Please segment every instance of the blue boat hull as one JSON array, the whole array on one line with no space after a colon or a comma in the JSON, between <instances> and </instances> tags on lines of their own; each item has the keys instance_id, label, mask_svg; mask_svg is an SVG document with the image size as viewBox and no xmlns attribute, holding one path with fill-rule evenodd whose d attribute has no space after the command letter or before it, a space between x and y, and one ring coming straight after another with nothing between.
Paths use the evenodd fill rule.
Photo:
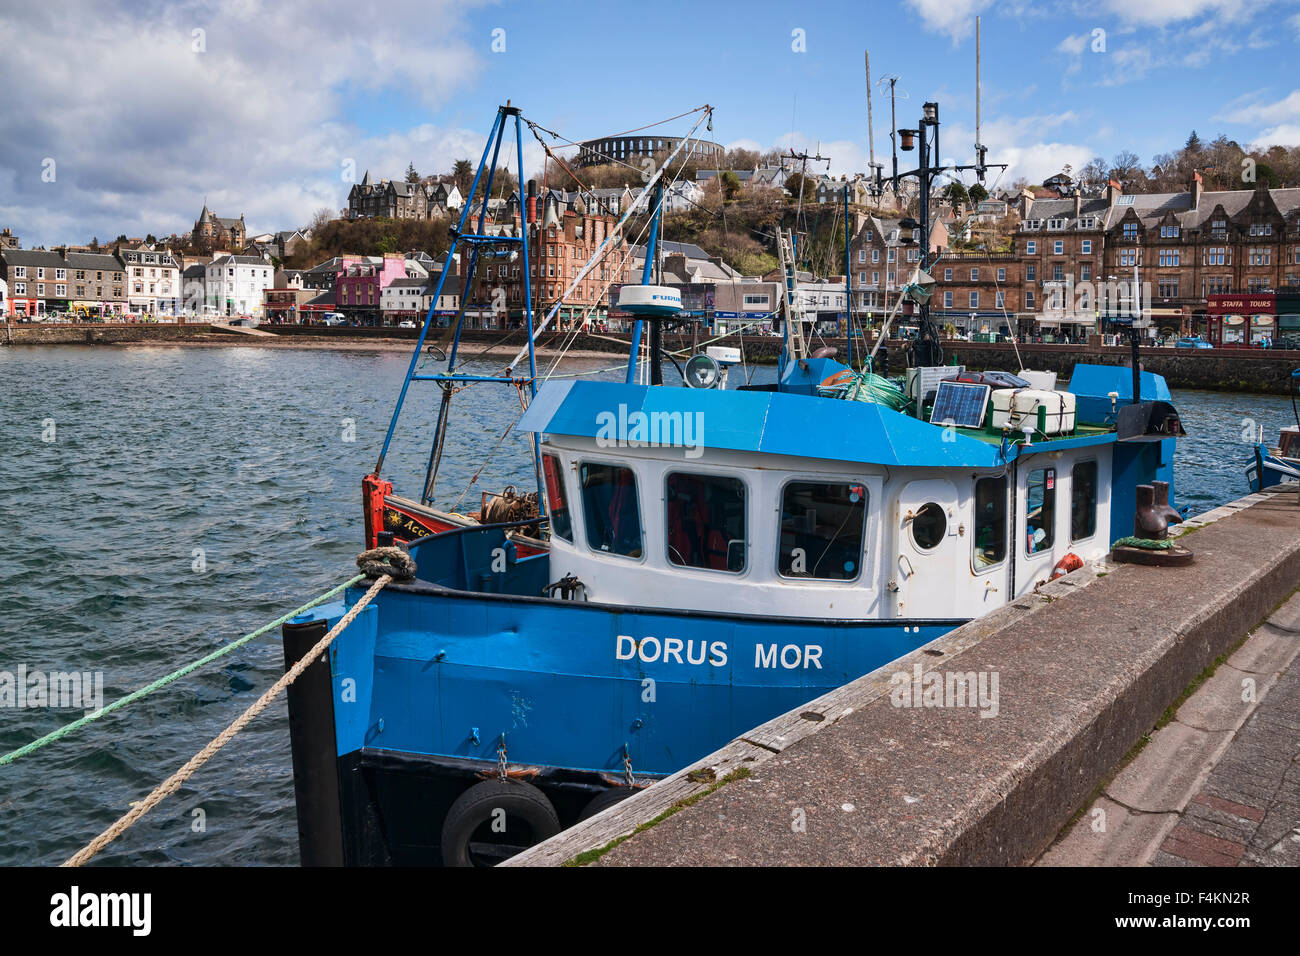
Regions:
<instances>
[{"instance_id":1,"label":"blue boat hull","mask_svg":"<svg viewBox=\"0 0 1300 956\"><path fill-rule=\"evenodd\" d=\"M495 773L502 751L513 776L531 781L549 797L563 825L570 825L591 797L623 781L629 768L640 784L676 771L758 725L942 636L963 620L845 620L788 619L611 606L510 595L478 594L417 582L389 587L336 640L329 652L327 727L316 726L337 762L337 782L306 778L295 748L295 774L301 812L305 792L338 791L341 863L439 863L438 823L458 794ZM352 590L343 601L319 608L293 623L300 628L314 620L321 629L334 625L363 591Z\"/></svg>"}]
</instances>

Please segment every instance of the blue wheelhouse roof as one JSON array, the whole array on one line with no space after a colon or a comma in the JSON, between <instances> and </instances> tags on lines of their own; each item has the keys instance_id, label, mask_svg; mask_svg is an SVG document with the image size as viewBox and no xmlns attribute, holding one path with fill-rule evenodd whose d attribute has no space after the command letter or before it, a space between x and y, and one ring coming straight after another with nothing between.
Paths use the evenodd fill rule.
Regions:
<instances>
[{"instance_id":1,"label":"blue wheelhouse roof","mask_svg":"<svg viewBox=\"0 0 1300 956\"><path fill-rule=\"evenodd\" d=\"M609 437L610 422L635 423L638 411L646 416L700 415L701 434L693 441L701 447L891 466L997 468L1003 464L996 445L963 435L959 430L944 442L942 429L879 405L767 391L712 390L585 381L545 382L518 425L525 431L594 438Z\"/></svg>"}]
</instances>

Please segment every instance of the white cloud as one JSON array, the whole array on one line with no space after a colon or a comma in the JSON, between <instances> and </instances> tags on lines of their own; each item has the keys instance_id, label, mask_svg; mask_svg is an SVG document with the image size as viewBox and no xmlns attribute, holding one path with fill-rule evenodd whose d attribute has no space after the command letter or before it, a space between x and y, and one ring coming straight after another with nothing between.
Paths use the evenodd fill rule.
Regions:
<instances>
[{"instance_id":1,"label":"white cloud","mask_svg":"<svg viewBox=\"0 0 1300 956\"><path fill-rule=\"evenodd\" d=\"M1156 27L1161 27L1210 14L1220 20L1237 21L1245 15L1258 13L1261 7L1268 4L1269 0L1187 0L1143 0L1135 3L1131 0L1104 0L1101 7L1128 24Z\"/></svg>"},{"instance_id":2,"label":"white cloud","mask_svg":"<svg viewBox=\"0 0 1300 956\"><path fill-rule=\"evenodd\" d=\"M1279 124L1280 125L1265 129L1252 141L1251 147L1261 149L1275 145L1290 146L1300 146L1300 123Z\"/></svg>"},{"instance_id":3,"label":"white cloud","mask_svg":"<svg viewBox=\"0 0 1300 956\"><path fill-rule=\"evenodd\" d=\"M1270 103L1258 103L1241 106L1216 118L1239 123L1278 123L1288 120L1300 120L1300 89L1296 89L1283 99Z\"/></svg>"},{"instance_id":4,"label":"white cloud","mask_svg":"<svg viewBox=\"0 0 1300 956\"><path fill-rule=\"evenodd\" d=\"M344 117L386 97L415 99L431 110L442 106L480 71L489 40L472 48L463 30L465 4L450 0L389 0L382 13L390 24L437 24L437 30L360 29L355 4L341 0L183 0L165 6L71 0L67 3L9 8L0 24L0 85L9 103L27 105L0 113L0 221L15 226L25 244L110 240L114 236L188 232L204 200L220 216L246 216L251 233L305 224L316 208L343 206L349 185L341 176L348 159L378 175L400 176L410 161L422 172L441 171L457 156L479 156L485 132L420 126L373 138ZM42 182L42 161L55 160L55 181ZM95 30L68 30L70 22L94 22Z\"/></svg>"},{"instance_id":5,"label":"white cloud","mask_svg":"<svg viewBox=\"0 0 1300 956\"><path fill-rule=\"evenodd\" d=\"M919 14L927 28L949 35L955 44L973 33L975 17L991 5L992 0L907 0L908 4Z\"/></svg>"},{"instance_id":6,"label":"white cloud","mask_svg":"<svg viewBox=\"0 0 1300 956\"><path fill-rule=\"evenodd\" d=\"M1063 52L1075 56L1081 55L1089 42L1090 36L1086 33L1075 35L1071 35L1066 37L1060 42L1056 48L1059 52Z\"/></svg>"}]
</instances>

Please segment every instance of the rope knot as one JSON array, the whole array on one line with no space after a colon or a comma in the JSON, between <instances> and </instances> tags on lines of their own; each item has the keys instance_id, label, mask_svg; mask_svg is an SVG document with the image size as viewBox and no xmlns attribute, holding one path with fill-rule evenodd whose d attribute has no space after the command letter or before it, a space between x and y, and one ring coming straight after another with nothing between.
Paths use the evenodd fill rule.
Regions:
<instances>
[{"instance_id":1,"label":"rope knot","mask_svg":"<svg viewBox=\"0 0 1300 956\"><path fill-rule=\"evenodd\" d=\"M388 546L365 551L356 557L357 567L369 578L376 579L387 574L396 581L408 581L415 577L416 563L406 549L395 546Z\"/></svg>"}]
</instances>

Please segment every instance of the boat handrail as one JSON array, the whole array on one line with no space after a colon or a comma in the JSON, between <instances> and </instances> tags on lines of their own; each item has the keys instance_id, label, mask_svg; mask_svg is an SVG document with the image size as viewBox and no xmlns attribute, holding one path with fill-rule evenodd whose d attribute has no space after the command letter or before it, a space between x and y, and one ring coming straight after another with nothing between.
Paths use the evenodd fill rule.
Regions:
<instances>
[{"instance_id":1,"label":"boat handrail","mask_svg":"<svg viewBox=\"0 0 1300 956\"><path fill-rule=\"evenodd\" d=\"M549 523L549 514L506 522L499 522L487 524L475 524L458 527L417 538L407 543L408 550L433 539L444 540L463 534L467 532L498 529L508 529L544 523Z\"/></svg>"}]
</instances>

